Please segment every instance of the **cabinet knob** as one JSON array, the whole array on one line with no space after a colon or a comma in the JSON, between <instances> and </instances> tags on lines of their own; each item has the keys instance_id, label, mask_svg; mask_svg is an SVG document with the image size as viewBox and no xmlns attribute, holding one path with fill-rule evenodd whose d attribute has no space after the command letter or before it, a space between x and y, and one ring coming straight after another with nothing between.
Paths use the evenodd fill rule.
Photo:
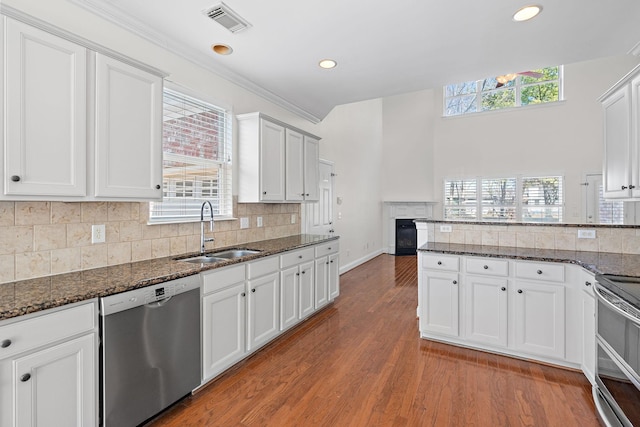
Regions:
<instances>
[{"instance_id":1,"label":"cabinet knob","mask_svg":"<svg viewBox=\"0 0 640 427\"><path fill-rule=\"evenodd\" d=\"M300 276L300 273L296 273L296 276Z\"/></svg>"},{"instance_id":2,"label":"cabinet knob","mask_svg":"<svg viewBox=\"0 0 640 427\"><path fill-rule=\"evenodd\" d=\"M629 189L633 189L636 187L633 185L629 185Z\"/></svg>"},{"instance_id":3,"label":"cabinet knob","mask_svg":"<svg viewBox=\"0 0 640 427\"><path fill-rule=\"evenodd\" d=\"M537 270L537 274L540 275L542 274L542 270Z\"/></svg>"},{"instance_id":4,"label":"cabinet knob","mask_svg":"<svg viewBox=\"0 0 640 427\"><path fill-rule=\"evenodd\" d=\"M331 260L330 263L333 263L334 261L335 260Z\"/></svg>"},{"instance_id":5,"label":"cabinet knob","mask_svg":"<svg viewBox=\"0 0 640 427\"><path fill-rule=\"evenodd\" d=\"M246 295L246 293L244 292L240 294L242 295L240 296L245 297Z\"/></svg>"},{"instance_id":6,"label":"cabinet knob","mask_svg":"<svg viewBox=\"0 0 640 427\"><path fill-rule=\"evenodd\" d=\"M303 269L302 274L306 274L306 270L305 272Z\"/></svg>"},{"instance_id":7,"label":"cabinet knob","mask_svg":"<svg viewBox=\"0 0 640 427\"><path fill-rule=\"evenodd\" d=\"M523 293L522 289L518 289L517 291L519 294Z\"/></svg>"},{"instance_id":8,"label":"cabinet knob","mask_svg":"<svg viewBox=\"0 0 640 427\"><path fill-rule=\"evenodd\" d=\"M14 182L19 182L21 180L20 176L16 175L12 175L14 176L11 176L11 181Z\"/></svg>"},{"instance_id":9,"label":"cabinet knob","mask_svg":"<svg viewBox=\"0 0 640 427\"><path fill-rule=\"evenodd\" d=\"M161 189L161 185L156 185L155 188L157 189Z\"/></svg>"},{"instance_id":10,"label":"cabinet knob","mask_svg":"<svg viewBox=\"0 0 640 427\"><path fill-rule=\"evenodd\" d=\"M251 290L252 293L255 293L256 291L255 287L254 289Z\"/></svg>"},{"instance_id":11,"label":"cabinet knob","mask_svg":"<svg viewBox=\"0 0 640 427\"><path fill-rule=\"evenodd\" d=\"M301 259L304 257L301 255L299 255L298 258Z\"/></svg>"},{"instance_id":12,"label":"cabinet knob","mask_svg":"<svg viewBox=\"0 0 640 427\"><path fill-rule=\"evenodd\" d=\"M438 260L437 265L442 265L442 263L443 262L439 261Z\"/></svg>"},{"instance_id":13,"label":"cabinet knob","mask_svg":"<svg viewBox=\"0 0 640 427\"><path fill-rule=\"evenodd\" d=\"M0 348L5 348L9 347L12 343L13 342L9 339L4 339L0 344Z\"/></svg>"},{"instance_id":14,"label":"cabinet knob","mask_svg":"<svg viewBox=\"0 0 640 427\"><path fill-rule=\"evenodd\" d=\"M591 282L587 281L585 281L585 286L591 286Z\"/></svg>"},{"instance_id":15,"label":"cabinet knob","mask_svg":"<svg viewBox=\"0 0 640 427\"><path fill-rule=\"evenodd\" d=\"M486 270L489 268L488 265L484 265L483 268Z\"/></svg>"},{"instance_id":16,"label":"cabinet knob","mask_svg":"<svg viewBox=\"0 0 640 427\"><path fill-rule=\"evenodd\" d=\"M623 190L625 190L629 187L625 186L621 186L622 191Z\"/></svg>"},{"instance_id":17,"label":"cabinet knob","mask_svg":"<svg viewBox=\"0 0 640 427\"><path fill-rule=\"evenodd\" d=\"M308 197L309 195L309 193L307 193L304 195Z\"/></svg>"},{"instance_id":18,"label":"cabinet knob","mask_svg":"<svg viewBox=\"0 0 640 427\"><path fill-rule=\"evenodd\" d=\"M327 265L330 263L327 261L326 264Z\"/></svg>"},{"instance_id":19,"label":"cabinet knob","mask_svg":"<svg viewBox=\"0 0 640 427\"><path fill-rule=\"evenodd\" d=\"M453 284L456 285L458 283L457 280L453 280Z\"/></svg>"},{"instance_id":20,"label":"cabinet knob","mask_svg":"<svg viewBox=\"0 0 640 427\"><path fill-rule=\"evenodd\" d=\"M28 381L31 377L32 376L28 373L24 374L20 377L20 379L23 383L24 382Z\"/></svg>"},{"instance_id":21,"label":"cabinet knob","mask_svg":"<svg viewBox=\"0 0 640 427\"><path fill-rule=\"evenodd\" d=\"M268 193L265 191L263 191L263 195L266 195Z\"/></svg>"},{"instance_id":22,"label":"cabinet knob","mask_svg":"<svg viewBox=\"0 0 640 427\"><path fill-rule=\"evenodd\" d=\"M501 287L501 291L506 291L506 287Z\"/></svg>"}]
</instances>

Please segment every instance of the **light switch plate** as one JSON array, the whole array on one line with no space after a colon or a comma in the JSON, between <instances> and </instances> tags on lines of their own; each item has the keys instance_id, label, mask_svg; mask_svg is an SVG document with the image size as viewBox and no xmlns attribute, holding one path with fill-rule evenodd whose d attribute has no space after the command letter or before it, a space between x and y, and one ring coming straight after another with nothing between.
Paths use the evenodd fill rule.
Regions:
<instances>
[{"instance_id":1,"label":"light switch plate","mask_svg":"<svg viewBox=\"0 0 640 427\"><path fill-rule=\"evenodd\" d=\"M452 231L452 226L450 225L440 225L440 232L449 233L453 232Z\"/></svg>"},{"instance_id":2,"label":"light switch plate","mask_svg":"<svg viewBox=\"0 0 640 427\"><path fill-rule=\"evenodd\" d=\"M249 218L247 217L241 217L240 220L240 228L243 229L249 228Z\"/></svg>"},{"instance_id":3,"label":"light switch plate","mask_svg":"<svg viewBox=\"0 0 640 427\"><path fill-rule=\"evenodd\" d=\"M257 216L257 227L263 227L263 219L260 215L258 218Z\"/></svg>"},{"instance_id":4,"label":"light switch plate","mask_svg":"<svg viewBox=\"0 0 640 427\"><path fill-rule=\"evenodd\" d=\"M92 225L91 232L92 230L91 238L92 244L100 243L104 243L105 241L106 236L105 235L106 233L104 224L100 225Z\"/></svg>"},{"instance_id":5,"label":"light switch plate","mask_svg":"<svg viewBox=\"0 0 640 427\"><path fill-rule=\"evenodd\" d=\"M297 217L296 214L291 214L291 224L295 224L296 222Z\"/></svg>"},{"instance_id":6,"label":"light switch plate","mask_svg":"<svg viewBox=\"0 0 640 427\"><path fill-rule=\"evenodd\" d=\"M581 230L578 230L578 238L581 239L595 239L596 237L596 230L594 229L585 229Z\"/></svg>"}]
</instances>

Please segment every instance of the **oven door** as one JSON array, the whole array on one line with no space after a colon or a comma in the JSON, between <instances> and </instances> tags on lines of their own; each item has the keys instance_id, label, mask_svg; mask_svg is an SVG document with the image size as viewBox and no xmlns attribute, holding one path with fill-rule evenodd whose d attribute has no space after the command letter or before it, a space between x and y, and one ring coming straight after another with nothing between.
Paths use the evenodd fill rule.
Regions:
<instances>
[{"instance_id":1,"label":"oven door","mask_svg":"<svg viewBox=\"0 0 640 427\"><path fill-rule=\"evenodd\" d=\"M596 381L599 392L606 401L608 408L596 400L601 419L605 425L640 426L640 379L638 375L640 364L640 319L635 316L639 313L632 307L628 307L612 293L596 285L596 295L598 299L597 314L597 352ZM615 413L615 418L612 418L608 407Z\"/></svg>"}]
</instances>

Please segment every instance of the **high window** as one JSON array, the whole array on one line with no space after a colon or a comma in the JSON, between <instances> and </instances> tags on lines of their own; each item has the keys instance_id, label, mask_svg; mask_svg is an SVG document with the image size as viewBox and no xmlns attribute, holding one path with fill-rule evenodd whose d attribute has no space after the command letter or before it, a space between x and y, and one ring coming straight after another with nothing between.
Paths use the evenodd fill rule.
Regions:
<instances>
[{"instance_id":1,"label":"high window","mask_svg":"<svg viewBox=\"0 0 640 427\"><path fill-rule=\"evenodd\" d=\"M561 176L527 177L519 176L517 177L454 179L445 179L444 186L444 218L455 220L486 221L548 222L562 222L563 210L563 180Z\"/></svg>"},{"instance_id":2,"label":"high window","mask_svg":"<svg viewBox=\"0 0 640 427\"><path fill-rule=\"evenodd\" d=\"M210 201L213 207L214 215L219 218L232 217L232 148L231 115L229 111L205 101L165 87L164 93L163 126L163 202L150 202L150 222L188 222L200 219L200 209L203 201Z\"/></svg>"},{"instance_id":3,"label":"high window","mask_svg":"<svg viewBox=\"0 0 640 427\"><path fill-rule=\"evenodd\" d=\"M562 66L555 66L520 73L516 73L487 78L482 80L471 81L448 85L444 87L444 116L453 116L545 103L558 101L562 99Z\"/></svg>"}]
</instances>

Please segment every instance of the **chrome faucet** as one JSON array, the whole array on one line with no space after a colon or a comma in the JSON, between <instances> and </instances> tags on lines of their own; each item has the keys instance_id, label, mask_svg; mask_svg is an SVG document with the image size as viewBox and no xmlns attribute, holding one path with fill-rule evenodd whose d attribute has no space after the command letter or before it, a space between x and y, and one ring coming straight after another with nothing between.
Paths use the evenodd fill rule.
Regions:
<instances>
[{"instance_id":1,"label":"chrome faucet","mask_svg":"<svg viewBox=\"0 0 640 427\"><path fill-rule=\"evenodd\" d=\"M213 209L210 201L206 201L202 203L200 219L201 223L201 240L200 238L201 244L200 253L204 255L205 249L205 243L214 241L213 237L209 238L205 238L204 223L204 209L207 204L210 212L210 231L214 231L214 218Z\"/></svg>"}]
</instances>

